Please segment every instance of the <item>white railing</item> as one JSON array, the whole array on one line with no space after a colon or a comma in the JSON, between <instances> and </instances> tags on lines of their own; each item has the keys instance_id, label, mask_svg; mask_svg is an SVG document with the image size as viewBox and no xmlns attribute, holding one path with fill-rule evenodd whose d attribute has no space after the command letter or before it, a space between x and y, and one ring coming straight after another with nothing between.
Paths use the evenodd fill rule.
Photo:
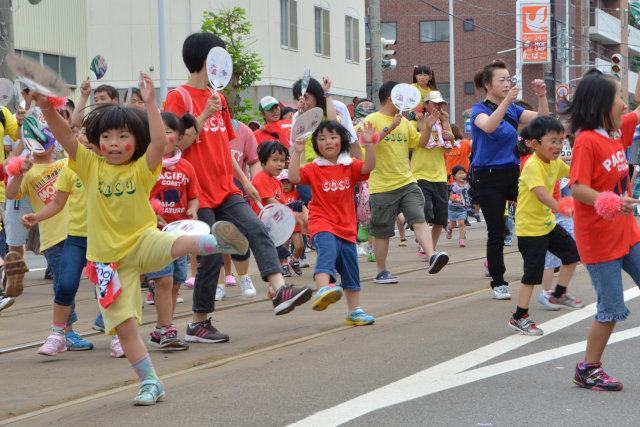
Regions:
<instances>
[{"instance_id":1,"label":"white railing","mask_svg":"<svg viewBox=\"0 0 640 427\"><path fill-rule=\"evenodd\" d=\"M590 27L589 32L590 36L594 39L610 43L621 43L621 21L616 17L596 8L594 12L595 14L594 25Z\"/></svg>"}]
</instances>

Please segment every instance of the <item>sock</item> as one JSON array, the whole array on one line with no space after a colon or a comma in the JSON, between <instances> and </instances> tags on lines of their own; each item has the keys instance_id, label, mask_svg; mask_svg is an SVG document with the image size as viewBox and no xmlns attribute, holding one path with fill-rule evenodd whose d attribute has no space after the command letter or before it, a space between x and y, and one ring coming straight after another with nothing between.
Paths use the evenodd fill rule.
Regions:
<instances>
[{"instance_id":1,"label":"sock","mask_svg":"<svg viewBox=\"0 0 640 427\"><path fill-rule=\"evenodd\" d=\"M528 308L522 308L519 306L517 306L516 311L513 315L514 319L519 320L527 314L528 314Z\"/></svg>"},{"instance_id":2,"label":"sock","mask_svg":"<svg viewBox=\"0 0 640 427\"><path fill-rule=\"evenodd\" d=\"M149 379L159 380L148 353L143 358L132 364L131 365L134 370L142 382L143 381Z\"/></svg>"},{"instance_id":3,"label":"sock","mask_svg":"<svg viewBox=\"0 0 640 427\"><path fill-rule=\"evenodd\" d=\"M198 243L198 250L201 255L209 255L217 252L218 246L217 241L213 235L209 234L208 235L204 235L199 238Z\"/></svg>"},{"instance_id":4,"label":"sock","mask_svg":"<svg viewBox=\"0 0 640 427\"><path fill-rule=\"evenodd\" d=\"M583 371L597 367L600 364L598 363L592 364L588 364L584 362L579 362L578 365L578 369Z\"/></svg>"},{"instance_id":5,"label":"sock","mask_svg":"<svg viewBox=\"0 0 640 427\"><path fill-rule=\"evenodd\" d=\"M553 291L553 295L555 298L559 298L566 292L567 288L568 287L561 286L558 284L557 284L554 293Z\"/></svg>"},{"instance_id":6,"label":"sock","mask_svg":"<svg viewBox=\"0 0 640 427\"><path fill-rule=\"evenodd\" d=\"M53 333L57 333L63 335L65 335L66 324L60 324L52 323L52 328L51 328Z\"/></svg>"}]
</instances>

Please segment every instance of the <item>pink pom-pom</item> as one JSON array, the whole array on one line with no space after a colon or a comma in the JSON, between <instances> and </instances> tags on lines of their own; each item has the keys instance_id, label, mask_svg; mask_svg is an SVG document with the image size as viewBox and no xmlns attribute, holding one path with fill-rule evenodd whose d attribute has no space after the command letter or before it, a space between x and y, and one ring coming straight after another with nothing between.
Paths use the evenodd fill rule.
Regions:
<instances>
[{"instance_id":1,"label":"pink pom-pom","mask_svg":"<svg viewBox=\"0 0 640 427\"><path fill-rule=\"evenodd\" d=\"M14 158L10 160L6 167L6 171L9 176L17 176L21 174L21 166L24 159L23 157L14 157Z\"/></svg>"},{"instance_id":2,"label":"pink pom-pom","mask_svg":"<svg viewBox=\"0 0 640 427\"><path fill-rule=\"evenodd\" d=\"M611 191L606 191L599 194L601 195L596 199L594 206L596 213L605 219L611 221L615 220L617 216L621 213L622 209L622 201L620 196Z\"/></svg>"},{"instance_id":3,"label":"pink pom-pom","mask_svg":"<svg viewBox=\"0 0 640 427\"><path fill-rule=\"evenodd\" d=\"M161 201L159 199L153 198L154 199L150 199L150 204L153 210L157 215L161 215L164 214L164 208Z\"/></svg>"},{"instance_id":4,"label":"pink pom-pom","mask_svg":"<svg viewBox=\"0 0 640 427\"><path fill-rule=\"evenodd\" d=\"M63 97L58 97L48 96L47 98L49 105L55 109L60 110L64 108L67 102L67 98Z\"/></svg>"},{"instance_id":5,"label":"pink pom-pom","mask_svg":"<svg viewBox=\"0 0 640 427\"><path fill-rule=\"evenodd\" d=\"M461 199L460 195L455 194L451 196L451 198L452 202L457 203L458 203L462 200Z\"/></svg>"},{"instance_id":6,"label":"pink pom-pom","mask_svg":"<svg viewBox=\"0 0 640 427\"><path fill-rule=\"evenodd\" d=\"M574 213L574 199L571 197L564 197L559 200L558 205L558 212L564 216L567 217L572 217Z\"/></svg>"}]
</instances>

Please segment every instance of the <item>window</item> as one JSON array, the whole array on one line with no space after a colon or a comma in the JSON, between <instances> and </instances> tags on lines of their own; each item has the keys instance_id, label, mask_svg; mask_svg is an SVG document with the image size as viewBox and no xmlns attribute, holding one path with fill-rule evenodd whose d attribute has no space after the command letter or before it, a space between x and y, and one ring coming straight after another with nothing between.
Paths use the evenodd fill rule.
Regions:
<instances>
[{"instance_id":1,"label":"window","mask_svg":"<svg viewBox=\"0 0 640 427\"><path fill-rule=\"evenodd\" d=\"M471 95L475 94L475 86L474 82L464 82L464 94L467 95Z\"/></svg>"},{"instance_id":2,"label":"window","mask_svg":"<svg viewBox=\"0 0 640 427\"><path fill-rule=\"evenodd\" d=\"M281 12L281 47L297 50L298 46L297 31L297 0L280 0Z\"/></svg>"},{"instance_id":3,"label":"window","mask_svg":"<svg viewBox=\"0 0 640 427\"><path fill-rule=\"evenodd\" d=\"M359 63L359 21L357 18L346 15L345 18L345 44L346 42L345 50L346 60L350 62Z\"/></svg>"},{"instance_id":4,"label":"window","mask_svg":"<svg viewBox=\"0 0 640 427\"><path fill-rule=\"evenodd\" d=\"M463 22L463 31L465 32L469 32L474 31L475 28L474 21L473 19L464 19Z\"/></svg>"},{"instance_id":5,"label":"window","mask_svg":"<svg viewBox=\"0 0 640 427\"><path fill-rule=\"evenodd\" d=\"M437 21L421 21L419 29L420 33L420 42L449 42L449 25L448 21L444 20L439 20Z\"/></svg>"},{"instance_id":6,"label":"window","mask_svg":"<svg viewBox=\"0 0 640 427\"><path fill-rule=\"evenodd\" d=\"M397 33L396 29L397 27L395 22L381 22L381 33L383 38L390 40L397 40ZM366 38L365 43L370 45L370 32L367 28L366 34Z\"/></svg>"},{"instance_id":7,"label":"window","mask_svg":"<svg viewBox=\"0 0 640 427\"><path fill-rule=\"evenodd\" d=\"M315 53L323 56L330 57L330 27L329 10L316 6L314 10L315 24Z\"/></svg>"},{"instance_id":8,"label":"window","mask_svg":"<svg viewBox=\"0 0 640 427\"><path fill-rule=\"evenodd\" d=\"M76 74L76 58L72 57L58 55L38 52L16 49L15 53L32 59L50 68L61 76L67 83L71 87L77 87Z\"/></svg>"},{"instance_id":9,"label":"window","mask_svg":"<svg viewBox=\"0 0 640 427\"><path fill-rule=\"evenodd\" d=\"M450 86L449 82L439 82L437 83L438 91L440 91L443 98L444 99L449 103L450 101Z\"/></svg>"}]
</instances>

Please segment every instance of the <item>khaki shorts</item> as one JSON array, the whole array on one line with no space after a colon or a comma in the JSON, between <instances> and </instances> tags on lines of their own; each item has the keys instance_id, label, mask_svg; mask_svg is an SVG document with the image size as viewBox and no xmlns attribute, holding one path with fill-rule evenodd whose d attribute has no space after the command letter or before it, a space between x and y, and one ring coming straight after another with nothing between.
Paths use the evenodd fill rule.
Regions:
<instances>
[{"instance_id":1,"label":"khaki shorts","mask_svg":"<svg viewBox=\"0 0 640 427\"><path fill-rule=\"evenodd\" d=\"M142 306L140 275L146 272L160 270L172 262L171 249L174 242L181 235L170 233L164 233L154 228L149 228L144 231L129 253L118 262L117 273L123 290L113 303L107 309L98 304L104 320L106 334L115 335L115 328L122 323L130 318L136 318L141 326ZM96 284L96 292L100 292Z\"/></svg>"},{"instance_id":2,"label":"khaki shorts","mask_svg":"<svg viewBox=\"0 0 640 427\"><path fill-rule=\"evenodd\" d=\"M411 183L407 185L391 191L371 194L369 199L371 214L369 233L375 237L384 238L394 237L395 233L395 223L396 217L399 213L403 213L406 221L410 225L425 222L424 209L425 200L421 190L416 183Z\"/></svg>"}]
</instances>

